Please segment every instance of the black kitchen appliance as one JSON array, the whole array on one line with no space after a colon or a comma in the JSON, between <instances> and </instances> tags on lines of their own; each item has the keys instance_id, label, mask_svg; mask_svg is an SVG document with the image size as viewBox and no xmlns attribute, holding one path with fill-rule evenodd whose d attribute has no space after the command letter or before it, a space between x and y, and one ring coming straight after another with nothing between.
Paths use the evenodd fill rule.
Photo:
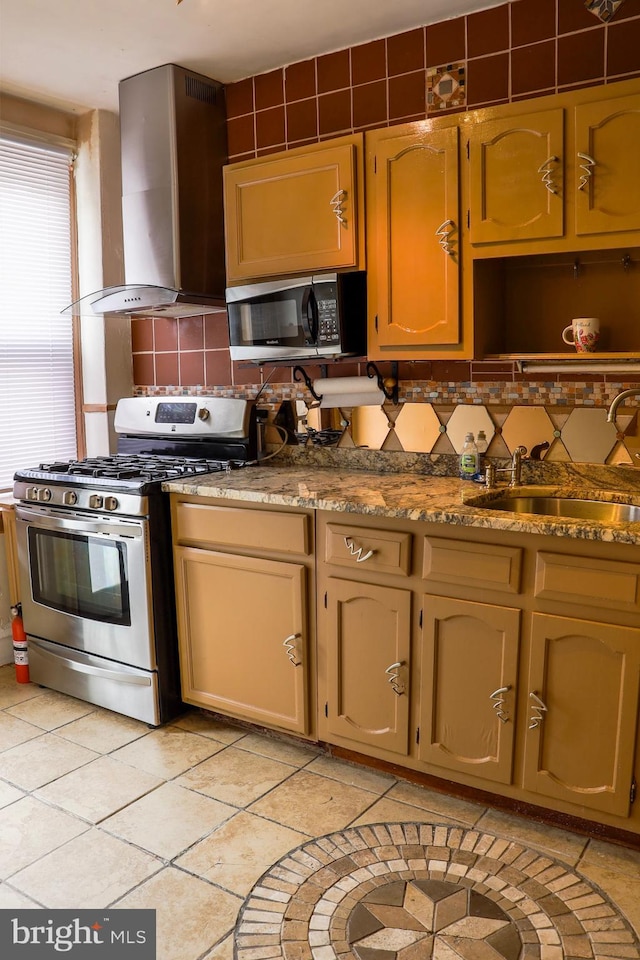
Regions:
<instances>
[{"instance_id":1,"label":"black kitchen appliance","mask_svg":"<svg viewBox=\"0 0 640 960\"><path fill-rule=\"evenodd\" d=\"M233 398L191 397L135 397L118 401L115 418L118 454L42 465L15 473L16 518L23 618L28 638L31 679L37 683L155 725L165 722L181 710L169 503L169 497L161 489L162 481L242 467L253 462L256 454L255 408L252 402Z\"/></svg>"}]
</instances>

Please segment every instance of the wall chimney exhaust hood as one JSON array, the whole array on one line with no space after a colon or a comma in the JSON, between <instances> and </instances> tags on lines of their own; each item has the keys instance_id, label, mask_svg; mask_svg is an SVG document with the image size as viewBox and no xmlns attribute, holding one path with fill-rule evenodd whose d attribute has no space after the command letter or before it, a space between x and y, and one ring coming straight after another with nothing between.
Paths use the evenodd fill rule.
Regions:
<instances>
[{"instance_id":1,"label":"wall chimney exhaust hood","mask_svg":"<svg viewBox=\"0 0 640 960\"><path fill-rule=\"evenodd\" d=\"M166 64L123 80L119 85L125 282L82 297L63 312L78 315L88 313L112 315L150 314L185 316L225 311L225 282L222 169L227 159L226 118L223 84L173 64Z\"/></svg>"}]
</instances>

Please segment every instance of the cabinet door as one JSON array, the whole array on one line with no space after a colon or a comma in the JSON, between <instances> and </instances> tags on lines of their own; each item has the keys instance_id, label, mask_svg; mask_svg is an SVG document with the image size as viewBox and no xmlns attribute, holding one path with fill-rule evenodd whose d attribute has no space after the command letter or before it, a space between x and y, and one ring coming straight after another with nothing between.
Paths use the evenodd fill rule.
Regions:
<instances>
[{"instance_id":1,"label":"cabinet door","mask_svg":"<svg viewBox=\"0 0 640 960\"><path fill-rule=\"evenodd\" d=\"M629 815L635 736L638 718L638 700L640 668L640 630L568 618L533 614L529 676L529 716L524 765L524 787L539 794L562 799L585 807L622 816Z\"/></svg>"},{"instance_id":2,"label":"cabinet door","mask_svg":"<svg viewBox=\"0 0 640 960\"><path fill-rule=\"evenodd\" d=\"M397 133L389 131L368 135L369 164L368 201L367 220L374 242L375 255L370 266L371 315L374 319L371 335L374 357L376 348L456 344L460 342L459 304L460 236L458 197L458 128L452 127L434 132L416 132L413 124L411 132Z\"/></svg>"},{"instance_id":3,"label":"cabinet door","mask_svg":"<svg viewBox=\"0 0 640 960\"><path fill-rule=\"evenodd\" d=\"M428 764L470 774L501 783L510 783L512 779L515 707L515 690L518 662L520 611L512 608L424 595L419 758Z\"/></svg>"},{"instance_id":4,"label":"cabinet door","mask_svg":"<svg viewBox=\"0 0 640 960\"><path fill-rule=\"evenodd\" d=\"M299 564L228 555L194 548L176 547L175 558L180 655L183 699L189 703L256 722L302 733L308 730L308 678L305 568Z\"/></svg>"},{"instance_id":5,"label":"cabinet door","mask_svg":"<svg viewBox=\"0 0 640 960\"><path fill-rule=\"evenodd\" d=\"M327 730L339 737L406 755L408 748L409 677L410 661L410 591L329 578L327 594L327 667L328 685Z\"/></svg>"},{"instance_id":6,"label":"cabinet door","mask_svg":"<svg viewBox=\"0 0 640 960\"><path fill-rule=\"evenodd\" d=\"M469 128L470 215L470 241L476 244L539 238L561 237L563 233L562 171L563 159L563 109L557 109L483 122Z\"/></svg>"},{"instance_id":7,"label":"cabinet door","mask_svg":"<svg viewBox=\"0 0 640 960\"><path fill-rule=\"evenodd\" d=\"M226 250L227 278L232 281L274 275L315 272L319 270L358 266L358 238L356 180L356 144L352 143L322 147L300 154L296 152L248 165L228 166L224 170Z\"/></svg>"},{"instance_id":8,"label":"cabinet door","mask_svg":"<svg viewBox=\"0 0 640 960\"><path fill-rule=\"evenodd\" d=\"M575 107L576 145L576 180L574 188L577 192L576 215L576 234L602 233L640 229L640 93L636 95L587 104Z\"/></svg>"}]
</instances>

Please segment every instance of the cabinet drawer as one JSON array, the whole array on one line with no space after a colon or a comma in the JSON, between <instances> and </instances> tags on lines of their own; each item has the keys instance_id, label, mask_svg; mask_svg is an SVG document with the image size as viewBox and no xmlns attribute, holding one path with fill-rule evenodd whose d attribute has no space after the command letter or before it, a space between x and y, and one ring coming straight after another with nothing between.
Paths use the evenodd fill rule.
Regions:
<instances>
[{"instance_id":1,"label":"cabinet drawer","mask_svg":"<svg viewBox=\"0 0 640 960\"><path fill-rule=\"evenodd\" d=\"M433 537L425 537L424 545L423 580L434 581L502 591L512 593L520 593L522 552L520 548L499 545L465 541L455 541Z\"/></svg>"},{"instance_id":2,"label":"cabinet drawer","mask_svg":"<svg viewBox=\"0 0 640 960\"><path fill-rule=\"evenodd\" d=\"M356 569L363 569L408 576L410 571L410 559L411 535L407 533L339 525L329 523L326 529L325 556L326 562Z\"/></svg>"},{"instance_id":3,"label":"cabinet drawer","mask_svg":"<svg viewBox=\"0 0 640 960\"><path fill-rule=\"evenodd\" d=\"M277 553L308 554L310 549L309 518L302 514L252 510L241 508L216 506L191 502L179 502L174 513L174 538L180 543L224 545Z\"/></svg>"},{"instance_id":4,"label":"cabinet drawer","mask_svg":"<svg viewBox=\"0 0 640 960\"><path fill-rule=\"evenodd\" d=\"M539 552L536 559L536 571L534 593L537 598L589 605L607 609L629 612L640 612L640 565L623 561L610 561L594 558Z\"/></svg>"}]
</instances>

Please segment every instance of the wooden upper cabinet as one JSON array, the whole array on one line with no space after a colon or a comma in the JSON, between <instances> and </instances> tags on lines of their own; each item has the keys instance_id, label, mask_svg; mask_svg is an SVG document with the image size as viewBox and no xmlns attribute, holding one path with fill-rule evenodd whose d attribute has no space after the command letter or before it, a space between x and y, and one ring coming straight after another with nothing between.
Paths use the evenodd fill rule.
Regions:
<instances>
[{"instance_id":1,"label":"wooden upper cabinet","mask_svg":"<svg viewBox=\"0 0 640 960\"><path fill-rule=\"evenodd\" d=\"M454 126L433 130L423 122L368 133L366 137L367 167L367 219L369 262L369 356L380 359L390 347L407 348L434 345L458 344L460 340L459 304L460 238L458 180L458 129Z\"/></svg>"},{"instance_id":2,"label":"wooden upper cabinet","mask_svg":"<svg viewBox=\"0 0 640 960\"><path fill-rule=\"evenodd\" d=\"M631 96L602 100L575 107L576 151L576 180L573 188L577 191L576 208L576 234L595 234L640 229L640 93Z\"/></svg>"},{"instance_id":3,"label":"wooden upper cabinet","mask_svg":"<svg viewBox=\"0 0 640 960\"><path fill-rule=\"evenodd\" d=\"M228 281L347 268L364 268L364 238L357 219L363 210L357 192L363 193L362 152L362 133L307 147L294 149L259 160L252 160L226 166L224 172L226 263Z\"/></svg>"},{"instance_id":4,"label":"wooden upper cabinet","mask_svg":"<svg viewBox=\"0 0 640 960\"><path fill-rule=\"evenodd\" d=\"M483 121L469 127L470 227L469 232L471 244L563 237L563 136L564 110L559 108Z\"/></svg>"}]
</instances>

